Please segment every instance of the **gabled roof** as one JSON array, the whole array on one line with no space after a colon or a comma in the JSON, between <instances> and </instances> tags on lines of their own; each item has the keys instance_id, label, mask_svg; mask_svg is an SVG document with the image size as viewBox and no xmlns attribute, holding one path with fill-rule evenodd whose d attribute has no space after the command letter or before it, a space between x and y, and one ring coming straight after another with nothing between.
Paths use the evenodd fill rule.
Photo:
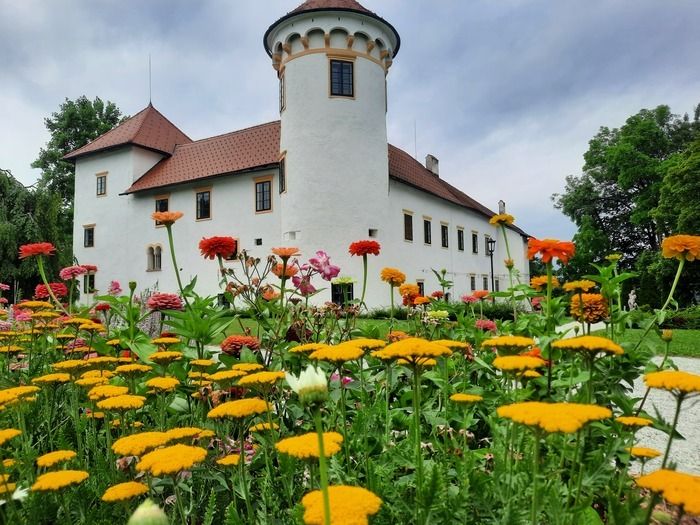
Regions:
<instances>
[{"instance_id":1,"label":"gabled roof","mask_svg":"<svg viewBox=\"0 0 700 525\"><path fill-rule=\"evenodd\" d=\"M173 124L149 103L147 107L118 126L89 143L71 152L63 157L66 160L73 160L82 156L126 145L135 145L170 156L178 144L184 144L192 142L190 138Z\"/></svg>"},{"instance_id":2,"label":"gabled roof","mask_svg":"<svg viewBox=\"0 0 700 525\"><path fill-rule=\"evenodd\" d=\"M125 193L133 193L202 180L218 176L237 173L274 166L278 166L280 149L280 121L275 121L177 146L171 157L163 159L135 182ZM388 175L395 180L465 208L470 209L486 217L491 217L496 214L466 194L438 177L403 150L389 144L388 149ZM528 235L515 226L509 227L522 235Z\"/></svg>"},{"instance_id":3,"label":"gabled roof","mask_svg":"<svg viewBox=\"0 0 700 525\"><path fill-rule=\"evenodd\" d=\"M135 182L125 193L132 193L155 188L199 180L219 175L233 173L278 164L280 149L280 121L275 121L177 146L171 157L162 160Z\"/></svg>"}]
</instances>

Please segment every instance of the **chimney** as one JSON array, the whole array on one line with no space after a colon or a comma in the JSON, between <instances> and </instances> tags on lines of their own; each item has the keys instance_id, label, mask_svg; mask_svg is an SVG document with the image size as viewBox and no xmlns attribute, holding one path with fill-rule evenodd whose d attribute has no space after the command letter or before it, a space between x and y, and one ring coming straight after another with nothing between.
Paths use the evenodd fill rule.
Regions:
<instances>
[{"instance_id":1,"label":"chimney","mask_svg":"<svg viewBox=\"0 0 700 525\"><path fill-rule=\"evenodd\" d=\"M427 154L425 161L425 167L433 173L437 177L439 177L439 161L436 157L431 154Z\"/></svg>"}]
</instances>

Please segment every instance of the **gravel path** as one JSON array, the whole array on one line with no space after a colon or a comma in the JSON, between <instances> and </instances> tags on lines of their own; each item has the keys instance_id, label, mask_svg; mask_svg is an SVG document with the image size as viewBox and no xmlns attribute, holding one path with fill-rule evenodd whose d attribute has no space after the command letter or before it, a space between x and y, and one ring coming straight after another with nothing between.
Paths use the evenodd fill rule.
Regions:
<instances>
[{"instance_id":1,"label":"gravel path","mask_svg":"<svg viewBox=\"0 0 700 525\"><path fill-rule=\"evenodd\" d=\"M686 440L674 439L671 450L671 460L676 463L678 470L696 474L700 474L700 399L686 400L682 406L678 427L678 431ZM671 394L662 390L652 389L645 404L645 409L650 415L655 415L654 406L658 409L663 418L671 424L675 410L675 400ZM668 435L652 428L643 428L636 433L638 445L654 448L663 452L668 442ZM680 370L693 373L700 374L700 359L677 357L672 359ZM639 398L643 397L646 388L641 377L635 383L634 396ZM657 458L648 462L645 468L645 472L650 472L660 467L661 459ZM659 363L661 358L654 358L654 362Z\"/></svg>"}]
</instances>

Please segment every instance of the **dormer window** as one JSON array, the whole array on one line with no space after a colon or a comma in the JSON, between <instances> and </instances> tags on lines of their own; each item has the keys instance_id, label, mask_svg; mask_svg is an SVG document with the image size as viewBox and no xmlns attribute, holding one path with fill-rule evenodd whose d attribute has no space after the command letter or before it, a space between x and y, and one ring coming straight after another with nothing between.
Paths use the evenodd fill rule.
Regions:
<instances>
[{"instance_id":1,"label":"dormer window","mask_svg":"<svg viewBox=\"0 0 700 525\"><path fill-rule=\"evenodd\" d=\"M331 96L354 97L353 62L348 61L331 59L330 62L330 92Z\"/></svg>"}]
</instances>

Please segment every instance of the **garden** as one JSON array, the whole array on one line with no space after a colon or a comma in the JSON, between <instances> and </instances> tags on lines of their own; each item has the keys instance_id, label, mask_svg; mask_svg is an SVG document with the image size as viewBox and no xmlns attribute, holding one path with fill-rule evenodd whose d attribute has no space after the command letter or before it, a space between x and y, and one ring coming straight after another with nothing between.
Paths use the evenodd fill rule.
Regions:
<instances>
[{"instance_id":1,"label":"garden","mask_svg":"<svg viewBox=\"0 0 700 525\"><path fill-rule=\"evenodd\" d=\"M177 222L182 212L155 212L168 237L179 290L146 292L136 282L116 283L87 306L77 301L79 278L100 270L88 265L65 267L55 283L46 278L46 261L56 254L51 242L21 245L20 258L34 261L43 280L34 297L0 310L0 457L0 522L18 524L348 524L614 524L687 523L700 513L700 477L675 464L671 450L679 422L700 393L700 375L676 369L671 355L682 331L664 329L677 314L676 291L683 286L684 270L700 258L700 236L674 235L663 240L662 257L676 261L675 279L661 307L647 313L625 307L622 288L635 275L618 269L619 255L613 254L591 274L559 284L556 271L576 253L573 242L529 239L528 256L542 263L545 272L525 283L508 258L509 288L501 292L477 291L453 303L443 300L451 284L442 273L441 288L425 298L398 268L383 267L381 247L375 240L353 242L348 248L364 275L359 299L317 305L312 299L324 282L349 283L327 253L300 254L296 247L274 248L266 259L241 252L233 270L222 263L237 251L233 237L213 237L200 240L201 254L220 268L221 288L231 306L218 306L217 298L198 295L196 280L183 284L176 261ZM368 320L364 296L369 272L380 273L390 306L383 320ZM641 447L634 435L645 426L666 435L663 449ZM656 390L667 391L675 400L670 418L656 411L647 394ZM692 356L698 339L690 330L681 352ZM642 376L647 389L643 398L632 397L632 386ZM514 217L500 213L491 222L503 231Z\"/></svg>"}]
</instances>

